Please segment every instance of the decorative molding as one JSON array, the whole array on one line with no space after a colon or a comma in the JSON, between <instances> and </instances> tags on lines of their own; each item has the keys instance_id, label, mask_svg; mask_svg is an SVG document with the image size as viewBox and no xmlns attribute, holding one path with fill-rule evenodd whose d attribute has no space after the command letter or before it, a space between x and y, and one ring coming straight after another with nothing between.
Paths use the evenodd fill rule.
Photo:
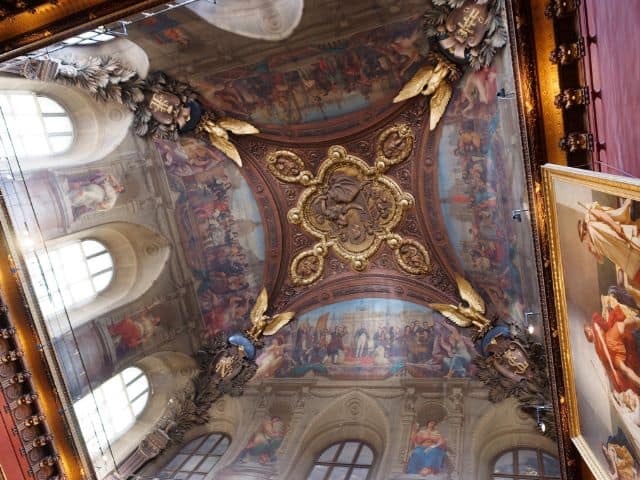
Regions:
<instances>
[{"instance_id":1,"label":"decorative molding","mask_svg":"<svg viewBox=\"0 0 640 480\"><path fill-rule=\"evenodd\" d=\"M585 106L590 103L589 88L584 86L577 88L567 88L561 91L554 99L554 103L556 107L565 110L581 106Z\"/></svg>"},{"instance_id":2,"label":"decorative molding","mask_svg":"<svg viewBox=\"0 0 640 480\"><path fill-rule=\"evenodd\" d=\"M545 15L548 19L558 19L570 16L575 14L580 4L580 0L549 0L546 6L544 11Z\"/></svg>"},{"instance_id":3,"label":"decorative molding","mask_svg":"<svg viewBox=\"0 0 640 480\"><path fill-rule=\"evenodd\" d=\"M593 136L591 133L583 132L570 132L560 140L559 147L566 152L573 153L581 151L587 151L589 152L593 151Z\"/></svg>"},{"instance_id":4,"label":"decorative molding","mask_svg":"<svg viewBox=\"0 0 640 480\"><path fill-rule=\"evenodd\" d=\"M564 66L572 64L584 57L585 51L584 42L582 38L577 41L572 43L566 43L560 44L554 49L550 53L549 59L552 63L560 66Z\"/></svg>"},{"instance_id":5,"label":"decorative molding","mask_svg":"<svg viewBox=\"0 0 640 480\"><path fill-rule=\"evenodd\" d=\"M0 299L0 389L7 403L7 409L15 424L12 434L18 437L30 469L36 479L41 480L56 479L62 477L62 469L59 463L60 458L54 444L53 437L47 425L46 418L40 407L38 396L32 381L32 374L25 363L16 330L13 326L7 308Z\"/></svg>"}]
</instances>

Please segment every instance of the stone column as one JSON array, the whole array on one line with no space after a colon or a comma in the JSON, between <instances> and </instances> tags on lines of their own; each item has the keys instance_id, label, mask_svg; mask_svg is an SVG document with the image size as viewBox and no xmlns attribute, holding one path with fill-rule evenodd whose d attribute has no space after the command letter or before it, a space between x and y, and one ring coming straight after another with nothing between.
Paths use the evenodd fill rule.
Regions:
<instances>
[{"instance_id":1,"label":"stone column","mask_svg":"<svg viewBox=\"0 0 640 480\"><path fill-rule=\"evenodd\" d=\"M145 464L162 453L169 443L170 439L164 431L159 429L155 429L145 438L134 452L121 463L116 472L114 471L106 477L106 480L123 480L128 478L128 476L138 471Z\"/></svg>"}]
</instances>

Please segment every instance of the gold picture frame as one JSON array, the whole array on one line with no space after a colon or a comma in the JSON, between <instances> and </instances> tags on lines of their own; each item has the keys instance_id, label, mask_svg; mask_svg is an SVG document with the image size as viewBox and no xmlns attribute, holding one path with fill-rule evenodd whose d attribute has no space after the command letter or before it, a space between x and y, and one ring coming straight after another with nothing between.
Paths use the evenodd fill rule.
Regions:
<instances>
[{"instance_id":1,"label":"gold picture frame","mask_svg":"<svg viewBox=\"0 0 640 480\"><path fill-rule=\"evenodd\" d=\"M640 274L630 278L630 272L636 271L635 260L640 267L640 180L547 164L543 168L544 198L549 234L557 326L561 350L562 372L565 394L559 401L566 404L570 437L597 480L609 480L616 469L624 467L614 457L617 452L637 468L640 464L640 388L633 376L639 367L635 362L640 347L629 347L637 328L640 340L640 318L636 318L640 301L640 286L636 287ZM623 267L617 264L622 257L628 259ZM628 249L615 247L619 243Z\"/></svg>"}]
</instances>

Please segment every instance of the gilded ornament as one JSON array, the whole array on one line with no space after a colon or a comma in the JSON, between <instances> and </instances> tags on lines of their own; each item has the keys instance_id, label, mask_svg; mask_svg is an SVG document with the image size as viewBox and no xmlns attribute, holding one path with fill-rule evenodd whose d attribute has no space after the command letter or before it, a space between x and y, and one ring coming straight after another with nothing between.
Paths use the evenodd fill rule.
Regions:
<instances>
[{"instance_id":1,"label":"gilded ornament","mask_svg":"<svg viewBox=\"0 0 640 480\"><path fill-rule=\"evenodd\" d=\"M477 335L482 336L487 332L492 325L492 321L486 318L485 313L485 303L481 296L476 292L468 281L456 273L456 281L461 301L458 305L444 304L437 303L429 304L429 307L439 312L458 326L466 328L473 326L478 329Z\"/></svg>"},{"instance_id":2,"label":"gilded ornament","mask_svg":"<svg viewBox=\"0 0 640 480\"><path fill-rule=\"evenodd\" d=\"M360 158L350 154L341 146L330 147L315 176L305 168L304 162L295 153L283 150L272 152L267 158L268 169L279 180L289 183L298 183L306 187L300 194L296 206L288 211L288 220L316 238L318 242L310 248L298 253L291 262L289 273L295 285L309 285L319 280L324 271L325 257L331 251L350 264L354 270L360 272L366 270L371 258L385 242L394 252L397 263L401 269L408 273L418 275L428 273L430 260L427 250L416 240L403 238L394 231L404 217L405 213L415 202L411 194L403 191L394 180L383 173L390 167L409 159L414 145L413 132L406 124L390 126L379 135L373 167Z\"/></svg>"},{"instance_id":3,"label":"gilded ornament","mask_svg":"<svg viewBox=\"0 0 640 480\"><path fill-rule=\"evenodd\" d=\"M593 137L591 133L585 132L569 132L566 136L561 138L558 146L564 151L571 153L582 151L593 151Z\"/></svg>"},{"instance_id":4,"label":"gilded ornament","mask_svg":"<svg viewBox=\"0 0 640 480\"><path fill-rule=\"evenodd\" d=\"M549 59L550 59L551 63L562 66L568 65L575 62L584 57L585 53L584 41L580 38L577 42L566 44L561 44L551 51Z\"/></svg>"}]
</instances>

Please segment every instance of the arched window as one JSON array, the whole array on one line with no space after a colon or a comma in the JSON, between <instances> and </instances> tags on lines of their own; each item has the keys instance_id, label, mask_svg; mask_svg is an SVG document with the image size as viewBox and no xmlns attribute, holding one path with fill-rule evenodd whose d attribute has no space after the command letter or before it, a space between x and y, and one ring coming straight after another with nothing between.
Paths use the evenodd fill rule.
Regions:
<instances>
[{"instance_id":1,"label":"arched window","mask_svg":"<svg viewBox=\"0 0 640 480\"><path fill-rule=\"evenodd\" d=\"M522 448L506 451L499 455L493 464L492 475L492 480L508 480L515 479L519 480L536 479L542 479L547 480L560 478L560 468L558 460L556 457L540 449L534 449Z\"/></svg>"},{"instance_id":2,"label":"arched window","mask_svg":"<svg viewBox=\"0 0 640 480\"><path fill-rule=\"evenodd\" d=\"M67 308L85 303L96 297L96 295L108 287L113 277L114 267L112 256L103 244L95 240L86 239L68 243L62 246L29 256L26 261L31 276L35 294L39 302L42 313L45 318Z\"/></svg>"},{"instance_id":3,"label":"arched window","mask_svg":"<svg viewBox=\"0 0 640 480\"><path fill-rule=\"evenodd\" d=\"M10 134L17 158L36 157L62 153L71 146L73 139L73 127L69 116L64 108L54 100L46 96L27 91L0 91L0 107Z\"/></svg>"},{"instance_id":4,"label":"arched window","mask_svg":"<svg viewBox=\"0 0 640 480\"><path fill-rule=\"evenodd\" d=\"M344 441L332 445L323 451L315 461L312 469L306 480L367 480L373 467L375 456L373 450L365 443L358 441Z\"/></svg>"},{"instance_id":5,"label":"arched window","mask_svg":"<svg viewBox=\"0 0 640 480\"><path fill-rule=\"evenodd\" d=\"M203 436L197 438L186 445L181 450L156 476L161 479L202 480L213 469L230 445L230 438L222 433L214 433Z\"/></svg>"},{"instance_id":6,"label":"arched window","mask_svg":"<svg viewBox=\"0 0 640 480\"><path fill-rule=\"evenodd\" d=\"M74 410L79 422L82 434L88 451L92 458L97 458L109 450L108 446L131 428L137 418L143 411L149 398L149 383L146 375L139 368L129 367L105 382L93 391L74 403Z\"/></svg>"},{"instance_id":7,"label":"arched window","mask_svg":"<svg viewBox=\"0 0 640 480\"><path fill-rule=\"evenodd\" d=\"M91 45L111 40L116 36L107 31L104 27L100 26L95 29L84 32L76 36L71 37L63 40L63 44L70 45Z\"/></svg>"}]
</instances>

